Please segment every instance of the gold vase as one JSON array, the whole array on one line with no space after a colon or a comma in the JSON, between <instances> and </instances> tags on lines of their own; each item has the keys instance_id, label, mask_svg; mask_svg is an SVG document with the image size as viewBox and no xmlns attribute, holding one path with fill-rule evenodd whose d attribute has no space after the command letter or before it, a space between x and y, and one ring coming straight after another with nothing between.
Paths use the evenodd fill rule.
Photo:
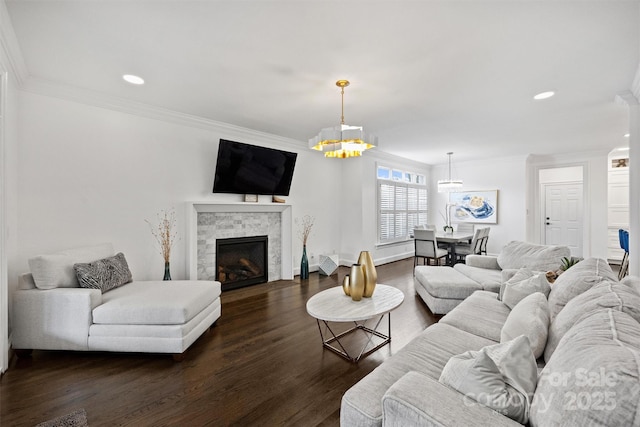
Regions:
<instances>
[{"instance_id":1,"label":"gold vase","mask_svg":"<svg viewBox=\"0 0 640 427\"><path fill-rule=\"evenodd\" d=\"M342 282L342 286L344 293L348 296L350 296L350 281L348 273L347 275L345 275Z\"/></svg>"},{"instance_id":2,"label":"gold vase","mask_svg":"<svg viewBox=\"0 0 640 427\"><path fill-rule=\"evenodd\" d=\"M349 283L350 295L353 301L361 301L364 291L365 285L364 268L361 264L353 264L351 267Z\"/></svg>"},{"instance_id":3,"label":"gold vase","mask_svg":"<svg viewBox=\"0 0 640 427\"><path fill-rule=\"evenodd\" d=\"M365 286L363 296L368 298L372 296L374 292L376 286L377 280L377 273L371 254L367 251L362 251L359 256L358 261L359 264L363 265L364 270L365 282Z\"/></svg>"}]
</instances>

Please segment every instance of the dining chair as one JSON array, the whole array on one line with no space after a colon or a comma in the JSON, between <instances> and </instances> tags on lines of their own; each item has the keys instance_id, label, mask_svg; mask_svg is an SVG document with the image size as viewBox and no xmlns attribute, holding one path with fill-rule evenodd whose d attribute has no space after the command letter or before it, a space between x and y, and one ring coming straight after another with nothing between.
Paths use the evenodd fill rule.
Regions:
<instances>
[{"instance_id":1,"label":"dining chair","mask_svg":"<svg viewBox=\"0 0 640 427\"><path fill-rule=\"evenodd\" d=\"M619 281L620 280L625 277L628 273L629 244L629 232L623 229L619 229L619 238L620 246L624 251L623 259L622 260L618 277Z\"/></svg>"},{"instance_id":2,"label":"dining chair","mask_svg":"<svg viewBox=\"0 0 640 427\"><path fill-rule=\"evenodd\" d=\"M466 256L472 254L480 254L481 249L481 245L484 232L484 229L479 228L474 231L472 240L470 244L456 244L455 252L456 254L456 261L465 262Z\"/></svg>"},{"instance_id":3,"label":"dining chair","mask_svg":"<svg viewBox=\"0 0 640 427\"><path fill-rule=\"evenodd\" d=\"M414 260L414 275L415 273L415 268L418 264L418 258L423 258L423 265L430 265L434 261L436 265L440 265L440 259L448 257L448 251L438 247L435 230L424 230L414 229L414 236L415 251Z\"/></svg>"},{"instance_id":4,"label":"dining chair","mask_svg":"<svg viewBox=\"0 0 640 427\"><path fill-rule=\"evenodd\" d=\"M483 234L482 239L480 245L480 254L486 255L487 253L487 249L486 251L489 236L490 228L491 227L486 227L484 228L483 229Z\"/></svg>"},{"instance_id":5,"label":"dining chair","mask_svg":"<svg viewBox=\"0 0 640 427\"><path fill-rule=\"evenodd\" d=\"M456 229L458 233L474 233L474 224L468 223L458 223Z\"/></svg>"}]
</instances>

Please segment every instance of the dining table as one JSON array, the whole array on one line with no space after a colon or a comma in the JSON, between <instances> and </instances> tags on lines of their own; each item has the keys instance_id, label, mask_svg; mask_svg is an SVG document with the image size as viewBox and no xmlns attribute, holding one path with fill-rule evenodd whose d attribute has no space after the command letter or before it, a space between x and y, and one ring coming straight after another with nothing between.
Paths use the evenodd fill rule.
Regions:
<instances>
[{"instance_id":1,"label":"dining table","mask_svg":"<svg viewBox=\"0 0 640 427\"><path fill-rule=\"evenodd\" d=\"M447 264L451 266L455 265L456 259L456 255L455 248L456 244L460 243L469 242L473 239L473 233L467 232L437 232L436 237L437 241L443 243L447 244L447 249L449 254Z\"/></svg>"}]
</instances>

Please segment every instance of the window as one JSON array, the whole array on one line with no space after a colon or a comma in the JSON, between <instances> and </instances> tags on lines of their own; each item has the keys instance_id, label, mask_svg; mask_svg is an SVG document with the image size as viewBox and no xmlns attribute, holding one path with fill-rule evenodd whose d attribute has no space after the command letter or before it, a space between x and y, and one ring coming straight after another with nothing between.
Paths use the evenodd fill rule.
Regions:
<instances>
[{"instance_id":1,"label":"window","mask_svg":"<svg viewBox=\"0 0 640 427\"><path fill-rule=\"evenodd\" d=\"M378 243L387 243L406 240L415 226L427 224L427 192L425 176L412 172L398 170L383 166L377 166L378 195Z\"/></svg>"}]
</instances>

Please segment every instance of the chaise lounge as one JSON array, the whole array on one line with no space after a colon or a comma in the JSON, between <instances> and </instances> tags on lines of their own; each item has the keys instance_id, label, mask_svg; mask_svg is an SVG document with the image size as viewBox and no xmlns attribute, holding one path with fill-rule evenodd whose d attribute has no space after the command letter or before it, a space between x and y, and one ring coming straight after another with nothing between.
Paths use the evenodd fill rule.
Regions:
<instances>
[{"instance_id":1,"label":"chaise lounge","mask_svg":"<svg viewBox=\"0 0 640 427\"><path fill-rule=\"evenodd\" d=\"M415 266L415 290L434 314L446 314L477 290L497 292L503 282L507 281L517 270L524 267L537 271L556 271L560 266L562 257L571 257L570 249L565 246L547 246L518 241L512 241L505 246L497 256L485 255L466 255L466 264L459 263L452 267L430 266Z\"/></svg>"},{"instance_id":2,"label":"chaise lounge","mask_svg":"<svg viewBox=\"0 0 640 427\"><path fill-rule=\"evenodd\" d=\"M28 261L32 272L20 276L20 289L14 293L13 316L13 348L20 354L28 353L32 350L58 350L171 353L177 361L192 343L215 323L221 314L221 284L216 281L131 281L131 274L122 254L115 254L112 244L72 249L54 254L38 256ZM83 265L82 275L83 288L77 277Z\"/></svg>"}]
</instances>

